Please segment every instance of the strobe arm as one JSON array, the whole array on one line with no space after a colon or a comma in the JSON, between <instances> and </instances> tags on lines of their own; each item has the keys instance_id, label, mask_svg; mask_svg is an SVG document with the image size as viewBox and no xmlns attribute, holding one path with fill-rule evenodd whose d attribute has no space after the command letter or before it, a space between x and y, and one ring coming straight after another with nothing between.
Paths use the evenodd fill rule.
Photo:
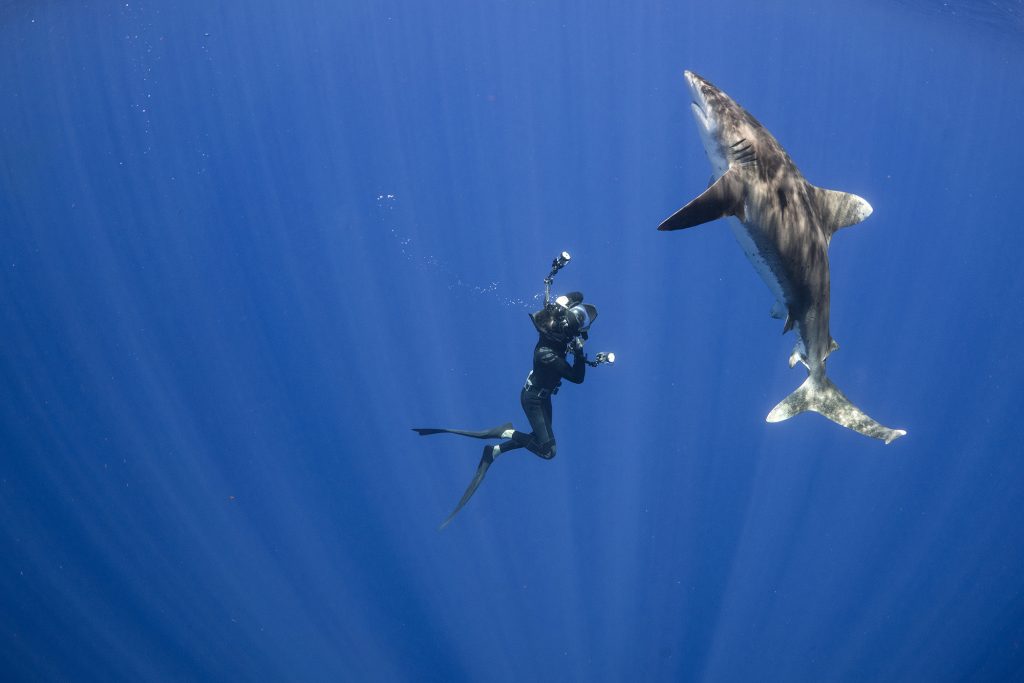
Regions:
<instances>
[{"instance_id":1,"label":"strobe arm","mask_svg":"<svg viewBox=\"0 0 1024 683\"><path fill-rule=\"evenodd\" d=\"M562 251L552 262L552 267L550 272L544 280L545 290L544 303L546 307L550 302L550 287L557 273L569 263L571 256L568 251Z\"/></svg>"}]
</instances>

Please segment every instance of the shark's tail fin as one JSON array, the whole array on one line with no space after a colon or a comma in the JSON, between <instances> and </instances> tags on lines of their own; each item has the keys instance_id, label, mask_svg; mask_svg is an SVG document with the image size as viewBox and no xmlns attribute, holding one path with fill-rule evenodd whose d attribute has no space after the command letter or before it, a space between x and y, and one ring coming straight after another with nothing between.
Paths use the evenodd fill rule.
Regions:
<instances>
[{"instance_id":1,"label":"shark's tail fin","mask_svg":"<svg viewBox=\"0 0 1024 683\"><path fill-rule=\"evenodd\" d=\"M800 387L788 396L773 409L766 418L766 422L779 422L806 411L817 412L836 423L865 435L882 440L887 444L907 433L903 430L887 428L868 416L856 406L826 377L816 379L810 375Z\"/></svg>"}]
</instances>

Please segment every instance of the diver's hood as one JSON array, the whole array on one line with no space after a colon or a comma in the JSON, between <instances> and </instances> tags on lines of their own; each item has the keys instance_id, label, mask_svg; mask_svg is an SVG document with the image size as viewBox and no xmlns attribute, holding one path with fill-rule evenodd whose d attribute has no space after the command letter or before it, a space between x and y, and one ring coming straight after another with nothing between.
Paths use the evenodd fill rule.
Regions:
<instances>
[{"instance_id":1,"label":"diver's hood","mask_svg":"<svg viewBox=\"0 0 1024 683\"><path fill-rule=\"evenodd\" d=\"M582 336L586 340L590 326L597 317L597 308L590 304L582 303L584 298L582 292L571 292L556 298L553 302L546 305L544 309L530 314L531 319L539 333L556 341L565 342L576 336Z\"/></svg>"},{"instance_id":2,"label":"diver's hood","mask_svg":"<svg viewBox=\"0 0 1024 683\"><path fill-rule=\"evenodd\" d=\"M568 337L564 328L564 316L556 310L552 304L544 309L529 314L530 318L538 332L543 336L559 342L564 342L568 341Z\"/></svg>"}]
</instances>

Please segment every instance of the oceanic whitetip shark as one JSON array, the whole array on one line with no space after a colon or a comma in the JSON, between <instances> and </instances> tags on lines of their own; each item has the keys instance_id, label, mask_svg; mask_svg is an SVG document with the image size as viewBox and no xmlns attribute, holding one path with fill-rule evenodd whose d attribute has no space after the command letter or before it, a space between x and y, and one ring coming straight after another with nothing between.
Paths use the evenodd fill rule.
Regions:
<instances>
[{"instance_id":1,"label":"oceanic whitetip shark","mask_svg":"<svg viewBox=\"0 0 1024 683\"><path fill-rule=\"evenodd\" d=\"M665 220L658 229L664 231L684 229L725 217L746 255L776 298L772 312L775 318L787 314L784 333L795 328L798 339L789 361L790 367L801 361L808 371L807 379L767 415L767 422L779 422L805 411L814 411L843 426L888 443L906 434L905 430L886 428L859 409L826 377L826 358L839 347L829 333L830 283L828 248L832 235L841 228L859 223L873 212L868 202L855 195L816 187L807 181L778 142L756 119L721 90L689 70L684 74L692 96L692 111L713 171L712 182L706 191Z\"/></svg>"}]
</instances>

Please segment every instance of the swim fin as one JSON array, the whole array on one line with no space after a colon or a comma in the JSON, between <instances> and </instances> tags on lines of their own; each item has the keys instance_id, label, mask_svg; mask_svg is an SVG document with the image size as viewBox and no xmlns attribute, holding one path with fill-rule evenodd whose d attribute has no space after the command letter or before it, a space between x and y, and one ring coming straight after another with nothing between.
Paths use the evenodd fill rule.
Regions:
<instances>
[{"instance_id":1,"label":"swim fin","mask_svg":"<svg viewBox=\"0 0 1024 683\"><path fill-rule=\"evenodd\" d=\"M489 468L494 461L493 450L496 447L490 446L485 446L476 473L459 502L453 511L438 528L439 530L444 529L464 506L473 495L482 482Z\"/></svg>"},{"instance_id":2,"label":"swim fin","mask_svg":"<svg viewBox=\"0 0 1024 683\"><path fill-rule=\"evenodd\" d=\"M483 431L473 431L439 428L413 428L413 430L422 436L444 433L448 433L481 439L496 439L501 438L502 434L513 427L512 423L506 423L506 424Z\"/></svg>"}]
</instances>

